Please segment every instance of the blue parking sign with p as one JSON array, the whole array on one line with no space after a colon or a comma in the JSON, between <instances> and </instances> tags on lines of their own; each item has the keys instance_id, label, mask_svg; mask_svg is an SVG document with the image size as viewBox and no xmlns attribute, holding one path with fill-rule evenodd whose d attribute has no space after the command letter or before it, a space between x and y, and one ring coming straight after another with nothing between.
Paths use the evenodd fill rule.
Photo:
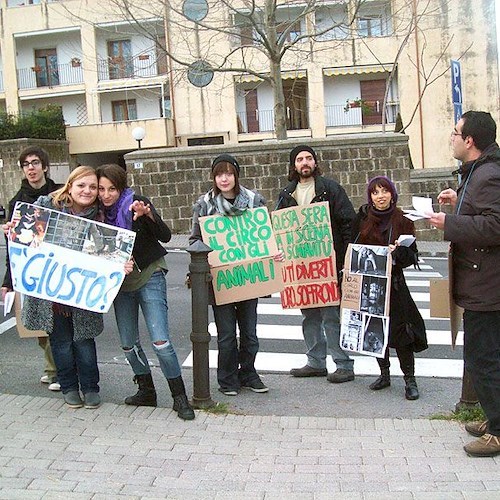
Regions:
<instances>
[{"instance_id":1,"label":"blue parking sign with p","mask_svg":"<svg viewBox=\"0 0 500 500\"><path fill-rule=\"evenodd\" d=\"M454 109L454 123L457 123L460 118L462 114L462 95L461 72L461 67L459 61L451 60L452 84L452 98Z\"/></svg>"}]
</instances>

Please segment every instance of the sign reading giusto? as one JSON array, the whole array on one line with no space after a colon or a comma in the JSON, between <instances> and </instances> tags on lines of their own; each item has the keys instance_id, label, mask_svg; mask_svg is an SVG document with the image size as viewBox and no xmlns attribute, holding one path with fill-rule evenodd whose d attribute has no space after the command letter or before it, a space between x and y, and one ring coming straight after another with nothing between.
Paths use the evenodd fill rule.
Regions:
<instances>
[{"instance_id":1,"label":"sign reading giusto?","mask_svg":"<svg viewBox=\"0 0 500 500\"><path fill-rule=\"evenodd\" d=\"M33 205L25 203L17 203L12 218L15 225L8 235L9 243L8 247L13 286L15 291L42 299L96 312L104 313L108 311L125 277L124 264L130 259L135 239L134 232Z\"/></svg>"},{"instance_id":2,"label":"sign reading giusto?","mask_svg":"<svg viewBox=\"0 0 500 500\"><path fill-rule=\"evenodd\" d=\"M210 266L216 303L220 305L255 298L279 291L284 287L281 276L281 263L273 261L278 251L267 208L261 207L247 210L240 215L228 216L216 215L199 218L203 241L214 250L207 255Z\"/></svg>"}]
</instances>

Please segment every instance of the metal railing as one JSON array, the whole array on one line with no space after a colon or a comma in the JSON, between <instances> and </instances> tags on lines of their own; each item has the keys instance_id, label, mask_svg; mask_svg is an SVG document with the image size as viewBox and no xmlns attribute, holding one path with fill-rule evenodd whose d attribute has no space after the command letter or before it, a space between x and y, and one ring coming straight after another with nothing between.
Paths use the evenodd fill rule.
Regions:
<instances>
[{"instance_id":1,"label":"metal railing","mask_svg":"<svg viewBox=\"0 0 500 500\"><path fill-rule=\"evenodd\" d=\"M164 63L158 60L154 54L140 54L140 55L129 57L110 57L106 58L98 57L98 77L99 81L121 79L136 78L153 77L165 73L167 70L166 59Z\"/></svg>"},{"instance_id":2,"label":"metal railing","mask_svg":"<svg viewBox=\"0 0 500 500\"><path fill-rule=\"evenodd\" d=\"M274 110L255 110L255 118L249 116L247 112L237 112L239 133L266 132L270 132L274 131Z\"/></svg>"},{"instance_id":3,"label":"metal railing","mask_svg":"<svg viewBox=\"0 0 500 500\"><path fill-rule=\"evenodd\" d=\"M69 63L65 64L52 65L47 67L35 66L28 68L22 68L17 70L18 84L19 89L29 89L46 87L50 87L79 84L83 82L83 71L81 63Z\"/></svg>"},{"instance_id":4,"label":"metal railing","mask_svg":"<svg viewBox=\"0 0 500 500\"><path fill-rule=\"evenodd\" d=\"M363 112L362 107L347 107L341 104L342 105L333 105L325 106L325 118L327 127L363 126ZM387 104L386 109L386 123L390 124L395 123L397 115L399 111L399 102L392 102ZM382 106L382 102L377 100L374 104L374 109L379 110ZM380 114L380 119L379 123L382 124L382 118Z\"/></svg>"}]
</instances>

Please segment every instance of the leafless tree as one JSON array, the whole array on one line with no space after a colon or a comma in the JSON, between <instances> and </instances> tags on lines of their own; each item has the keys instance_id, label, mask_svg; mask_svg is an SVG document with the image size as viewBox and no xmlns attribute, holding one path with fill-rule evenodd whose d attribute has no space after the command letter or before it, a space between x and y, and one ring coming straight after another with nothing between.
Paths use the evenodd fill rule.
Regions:
<instances>
[{"instance_id":1,"label":"leafless tree","mask_svg":"<svg viewBox=\"0 0 500 500\"><path fill-rule=\"evenodd\" d=\"M349 0L334 2L319 0L190 0L151 0L147 2L136 0L107 0L105 17L125 20L133 30L152 40L171 62L185 70L184 74L195 71L202 75L207 72L252 75L271 86L274 99L274 133L278 140L287 139L287 110L282 78L282 71L301 67L305 61L318 59L324 50L340 49L356 40L361 40L379 63L384 64L384 54L378 54L370 46L369 39L359 35L357 23L358 12L368 0ZM397 64L405 55L416 68L422 82L414 109L405 124L405 128L409 126L419 108L422 97L429 86L446 73L449 67L442 65L453 38L447 40L428 70L424 64L425 42L416 56L408 53L408 46L418 31L421 40L426 38L421 26L425 18L440 16L443 2L428 0L400 0L396 2L386 2L393 7L391 35L399 40L397 53L389 72L382 108L382 125L385 132L389 91L396 76ZM315 19L318 9L333 4L346 5L344 10L335 10L336 16L324 17L320 23ZM165 19L165 42L152 27L155 23L145 23L144 19ZM70 14L86 19L82 12ZM328 44L320 43L327 38ZM186 8L191 3L191 12Z\"/></svg>"}]
</instances>

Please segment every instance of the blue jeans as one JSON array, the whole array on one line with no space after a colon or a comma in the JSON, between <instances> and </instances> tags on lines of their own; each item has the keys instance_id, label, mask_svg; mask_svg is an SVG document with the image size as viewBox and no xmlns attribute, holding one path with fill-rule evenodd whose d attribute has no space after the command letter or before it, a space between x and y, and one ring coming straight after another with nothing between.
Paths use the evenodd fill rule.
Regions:
<instances>
[{"instance_id":1,"label":"blue jeans","mask_svg":"<svg viewBox=\"0 0 500 500\"><path fill-rule=\"evenodd\" d=\"M259 379L254 366L256 356L259 349L259 344L256 331L257 319L257 308L258 298L219 306L213 305L214 316L217 329L218 355L218 363L217 372L218 382L221 388L237 390L243 385ZM240 331L240 342L238 348L236 327L237 323Z\"/></svg>"},{"instance_id":2,"label":"blue jeans","mask_svg":"<svg viewBox=\"0 0 500 500\"><path fill-rule=\"evenodd\" d=\"M73 318L64 316L59 314L54 314L54 319L53 330L50 336L50 343L54 360L57 370L57 375L63 394L68 392L81 390L83 394L91 392L99 392L99 371L97 363L97 359L96 348L94 339L89 339L78 341L73 340L74 333L73 324Z\"/></svg>"},{"instance_id":3,"label":"blue jeans","mask_svg":"<svg viewBox=\"0 0 500 500\"><path fill-rule=\"evenodd\" d=\"M302 325L304 338L307 350L307 364L313 368L320 369L326 368L326 361L327 353L331 355L336 365L337 369L353 370L353 361L340 347L340 306L328 306L318 308L302 309L303 319Z\"/></svg>"},{"instance_id":4,"label":"blue jeans","mask_svg":"<svg viewBox=\"0 0 500 500\"><path fill-rule=\"evenodd\" d=\"M488 432L496 436L500 436L500 311L477 311L465 310L463 315L464 335L464 357L465 367L470 375L476 394L488 420Z\"/></svg>"},{"instance_id":5,"label":"blue jeans","mask_svg":"<svg viewBox=\"0 0 500 500\"><path fill-rule=\"evenodd\" d=\"M154 350L158 358L162 372L167 379L173 379L181 376L181 368L175 351L169 337L167 293L165 271L156 271L144 286L134 291L120 291L114 301L114 309L119 332L121 345L128 361L135 375L142 375L151 373L147 358L141 346L139 334L139 305L143 313Z\"/></svg>"}]
</instances>

